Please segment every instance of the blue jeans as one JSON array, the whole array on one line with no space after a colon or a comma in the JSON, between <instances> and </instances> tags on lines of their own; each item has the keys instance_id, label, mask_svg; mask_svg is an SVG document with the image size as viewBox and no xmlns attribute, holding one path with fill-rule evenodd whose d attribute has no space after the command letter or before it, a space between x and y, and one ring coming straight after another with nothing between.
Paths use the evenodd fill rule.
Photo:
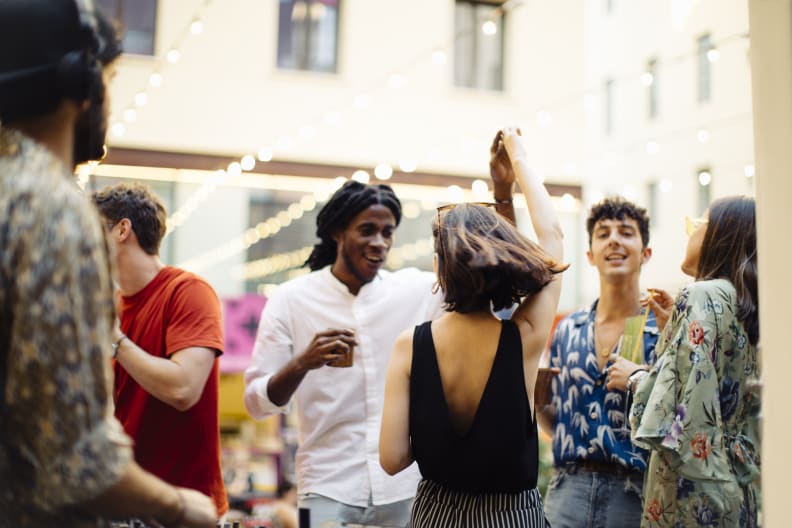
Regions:
<instances>
[{"instance_id":1,"label":"blue jeans","mask_svg":"<svg viewBox=\"0 0 792 528\"><path fill-rule=\"evenodd\" d=\"M639 472L625 477L576 469L556 468L556 473L548 486L544 503L545 514L552 528L635 528L640 526L642 511L642 492L643 478Z\"/></svg>"},{"instance_id":2,"label":"blue jeans","mask_svg":"<svg viewBox=\"0 0 792 528\"><path fill-rule=\"evenodd\" d=\"M382 505L375 506L369 498L369 507L361 507L344 504L318 494L309 493L299 495L298 504L299 509L310 509L310 528L367 527L390 528L403 528L407 526L409 519L409 514L413 499Z\"/></svg>"}]
</instances>

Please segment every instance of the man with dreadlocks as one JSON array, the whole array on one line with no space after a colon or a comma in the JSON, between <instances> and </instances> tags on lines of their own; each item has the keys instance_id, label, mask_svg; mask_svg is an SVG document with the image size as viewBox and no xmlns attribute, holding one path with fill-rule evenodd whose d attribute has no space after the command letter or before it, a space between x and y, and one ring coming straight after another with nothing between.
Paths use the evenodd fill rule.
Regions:
<instances>
[{"instance_id":1,"label":"man with dreadlocks","mask_svg":"<svg viewBox=\"0 0 792 528\"><path fill-rule=\"evenodd\" d=\"M415 467L391 478L380 468L378 446L385 375L391 349L400 331L442 315L442 296L431 294L436 275L411 268L390 272L381 269L394 242L394 233L401 219L401 204L389 185L368 185L350 180L333 195L317 216L317 236L320 240L307 261L312 273L284 283L268 301L262 316L251 365L246 371L245 405L255 419L285 411L293 395L296 401L300 444L296 455L299 507L309 509L312 526L336 526L343 522L384 526L406 526L419 475ZM350 362L351 368L337 368Z\"/></svg>"}]
</instances>

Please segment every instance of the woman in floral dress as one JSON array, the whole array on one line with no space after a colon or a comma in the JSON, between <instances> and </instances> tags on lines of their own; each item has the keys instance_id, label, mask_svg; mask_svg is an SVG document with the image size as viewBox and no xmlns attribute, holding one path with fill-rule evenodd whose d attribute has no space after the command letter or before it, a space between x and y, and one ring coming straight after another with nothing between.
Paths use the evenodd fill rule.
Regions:
<instances>
[{"instance_id":1,"label":"woman in floral dress","mask_svg":"<svg viewBox=\"0 0 792 528\"><path fill-rule=\"evenodd\" d=\"M688 222L689 241L682 270L697 281L682 290L676 298L671 316L657 344L657 361L637 387L630 418L634 443L652 451L646 475L642 527L755 527L757 522L754 481L758 474L758 443L755 432L755 419L758 413L758 398L751 390L752 380L758 377L756 345L759 337L755 221L755 203L748 197L722 198L711 205L707 218Z\"/></svg>"}]
</instances>

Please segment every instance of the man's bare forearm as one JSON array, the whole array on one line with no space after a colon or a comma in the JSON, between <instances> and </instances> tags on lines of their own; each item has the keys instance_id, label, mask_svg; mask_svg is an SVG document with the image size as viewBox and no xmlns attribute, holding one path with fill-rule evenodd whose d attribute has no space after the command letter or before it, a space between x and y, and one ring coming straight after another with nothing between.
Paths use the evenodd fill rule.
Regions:
<instances>
[{"instance_id":1,"label":"man's bare forearm","mask_svg":"<svg viewBox=\"0 0 792 528\"><path fill-rule=\"evenodd\" d=\"M299 363L298 358L293 358L275 374L270 379L267 386L267 395L271 402L279 406L285 405L291 398L297 389L307 373L308 369L302 368Z\"/></svg>"}]
</instances>

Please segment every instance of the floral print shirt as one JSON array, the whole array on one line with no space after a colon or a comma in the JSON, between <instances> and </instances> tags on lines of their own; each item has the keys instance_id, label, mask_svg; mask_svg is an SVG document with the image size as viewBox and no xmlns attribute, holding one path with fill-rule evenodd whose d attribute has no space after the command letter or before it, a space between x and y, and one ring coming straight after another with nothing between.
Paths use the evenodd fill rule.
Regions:
<instances>
[{"instance_id":1,"label":"floral print shirt","mask_svg":"<svg viewBox=\"0 0 792 528\"><path fill-rule=\"evenodd\" d=\"M657 345L657 360L650 373L638 386L630 416L634 442L652 450L644 487L645 495L641 527L756 527L756 505L752 482L758 474L758 455L755 428L759 405L758 399L750 389L750 381L758 376L756 348L749 341L743 325L736 318L737 303L735 289L729 281L719 279L697 282L682 290L676 299L675 309Z\"/></svg>"},{"instance_id":2,"label":"floral print shirt","mask_svg":"<svg viewBox=\"0 0 792 528\"><path fill-rule=\"evenodd\" d=\"M560 467L586 460L618 464L626 468L644 470L646 466L646 451L635 447L630 440L627 412L629 408L628 394L621 391L608 391L605 385L607 372L598 368L594 339L594 322L598 300L591 307L572 314L560 322L552 338L550 349L550 366L559 368L562 372L552 380L552 400L556 413L552 444L555 466ZM658 333L654 314L650 312L643 333L644 360L646 364L651 364Z\"/></svg>"},{"instance_id":3,"label":"floral print shirt","mask_svg":"<svg viewBox=\"0 0 792 528\"><path fill-rule=\"evenodd\" d=\"M48 150L20 133L0 128L0 361L0 458L0 525L17 528L52 526L105 526L106 522L76 506L116 484L131 460L131 443L110 411L110 347L113 312L111 283L101 225L92 204L78 192L69 172Z\"/></svg>"}]
</instances>

